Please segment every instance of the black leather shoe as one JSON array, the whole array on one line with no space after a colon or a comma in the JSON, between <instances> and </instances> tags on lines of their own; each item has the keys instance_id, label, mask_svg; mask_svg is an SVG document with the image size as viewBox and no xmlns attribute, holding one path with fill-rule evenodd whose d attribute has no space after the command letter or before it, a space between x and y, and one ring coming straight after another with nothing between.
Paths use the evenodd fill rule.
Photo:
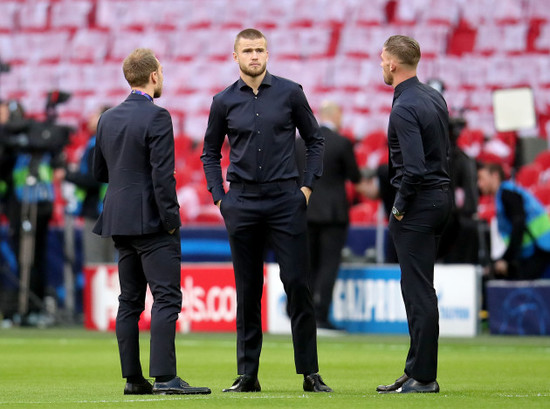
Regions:
<instances>
[{"instance_id":1,"label":"black leather shoe","mask_svg":"<svg viewBox=\"0 0 550 409\"><path fill-rule=\"evenodd\" d=\"M231 387L223 390L223 392L260 392L261 388L260 384L257 378L250 375L240 375L234 382Z\"/></svg>"},{"instance_id":2,"label":"black leather shoe","mask_svg":"<svg viewBox=\"0 0 550 409\"><path fill-rule=\"evenodd\" d=\"M402 387L396 390L395 393L439 393L440 389L437 381L427 382L429 383L423 383L411 378L405 382Z\"/></svg>"},{"instance_id":3,"label":"black leather shoe","mask_svg":"<svg viewBox=\"0 0 550 409\"><path fill-rule=\"evenodd\" d=\"M127 382L124 389L124 395L141 395L152 394L153 392L153 386L146 380L142 381L144 382L138 383L133 383Z\"/></svg>"},{"instance_id":4,"label":"black leather shoe","mask_svg":"<svg viewBox=\"0 0 550 409\"><path fill-rule=\"evenodd\" d=\"M377 392L382 393L386 393L393 392L400 388L409 378L406 374L404 374L396 380L393 384L387 385L379 385L376 389Z\"/></svg>"},{"instance_id":5,"label":"black leather shoe","mask_svg":"<svg viewBox=\"0 0 550 409\"><path fill-rule=\"evenodd\" d=\"M321 377L318 373L314 373L304 377L303 387L304 391L309 392L333 392L333 390L324 383Z\"/></svg>"},{"instance_id":6,"label":"black leather shoe","mask_svg":"<svg viewBox=\"0 0 550 409\"><path fill-rule=\"evenodd\" d=\"M210 394L211 390L206 387L192 387L186 382L177 376L171 380L167 382L155 382L152 390L154 394L165 394L163 395L182 394L186 395L195 394Z\"/></svg>"}]
</instances>

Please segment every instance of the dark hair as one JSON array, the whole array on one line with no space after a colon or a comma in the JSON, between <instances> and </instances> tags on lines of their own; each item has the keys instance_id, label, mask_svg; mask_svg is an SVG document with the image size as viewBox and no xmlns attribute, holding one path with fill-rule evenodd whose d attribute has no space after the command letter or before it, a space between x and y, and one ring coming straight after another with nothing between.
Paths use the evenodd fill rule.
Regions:
<instances>
[{"instance_id":1,"label":"dark hair","mask_svg":"<svg viewBox=\"0 0 550 409\"><path fill-rule=\"evenodd\" d=\"M497 173L501 181L502 181L506 180L506 176L502 166L498 163L492 162L489 162L485 163L481 163L480 165L480 169L484 169L490 173L490 174L494 174Z\"/></svg>"},{"instance_id":2,"label":"dark hair","mask_svg":"<svg viewBox=\"0 0 550 409\"><path fill-rule=\"evenodd\" d=\"M410 37L401 35L395 35L388 38L384 44L384 48L386 52L398 58L401 63L412 67L416 67L421 57L421 53L419 43L414 39Z\"/></svg>"},{"instance_id":3,"label":"dark hair","mask_svg":"<svg viewBox=\"0 0 550 409\"><path fill-rule=\"evenodd\" d=\"M159 64L152 50L144 48L137 48L123 61L123 72L127 81L131 87L136 87L145 86L149 81L150 74L158 70Z\"/></svg>"},{"instance_id":4,"label":"dark hair","mask_svg":"<svg viewBox=\"0 0 550 409\"><path fill-rule=\"evenodd\" d=\"M252 28L248 28L244 30L243 30L236 35L234 46L234 50L237 51L237 44L238 42L241 38L245 39L254 40L263 38L265 41L267 47L267 40L263 33L256 29Z\"/></svg>"}]
</instances>

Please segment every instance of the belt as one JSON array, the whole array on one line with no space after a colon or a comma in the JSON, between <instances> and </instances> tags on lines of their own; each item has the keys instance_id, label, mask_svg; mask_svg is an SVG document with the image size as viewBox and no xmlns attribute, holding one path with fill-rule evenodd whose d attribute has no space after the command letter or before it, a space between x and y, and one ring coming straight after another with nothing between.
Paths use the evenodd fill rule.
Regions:
<instances>
[{"instance_id":1,"label":"belt","mask_svg":"<svg viewBox=\"0 0 550 409\"><path fill-rule=\"evenodd\" d=\"M424 191L429 190L438 190L447 191L450 189L450 185L447 183L445 184L443 184L435 186L421 186L420 190Z\"/></svg>"},{"instance_id":2,"label":"belt","mask_svg":"<svg viewBox=\"0 0 550 409\"><path fill-rule=\"evenodd\" d=\"M277 188L284 189L292 188L297 186L297 182L296 179L288 179L284 180L279 180L275 181L258 183L252 182L245 182L241 181L237 182L230 182L230 189L240 189L244 191L248 191L252 192L256 191L258 192L267 189Z\"/></svg>"}]
</instances>

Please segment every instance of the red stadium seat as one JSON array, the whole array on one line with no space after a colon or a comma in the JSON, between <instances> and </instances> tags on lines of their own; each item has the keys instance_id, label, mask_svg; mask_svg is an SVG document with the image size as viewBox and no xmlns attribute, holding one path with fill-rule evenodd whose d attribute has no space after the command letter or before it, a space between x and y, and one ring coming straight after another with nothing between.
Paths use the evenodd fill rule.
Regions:
<instances>
[{"instance_id":1,"label":"red stadium seat","mask_svg":"<svg viewBox=\"0 0 550 409\"><path fill-rule=\"evenodd\" d=\"M379 201L375 200L367 200L363 202L355 205L351 207L349 215L350 217L350 222L352 225L371 224L376 224L376 216L378 209Z\"/></svg>"},{"instance_id":2,"label":"red stadium seat","mask_svg":"<svg viewBox=\"0 0 550 409\"><path fill-rule=\"evenodd\" d=\"M496 213L496 207L494 197L492 196L482 195L484 196L480 196L478 206L478 215L480 219L489 222L495 217Z\"/></svg>"},{"instance_id":3,"label":"red stadium seat","mask_svg":"<svg viewBox=\"0 0 550 409\"><path fill-rule=\"evenodd\" d=\"M546 170L550 169L550 150L546 150L541 152L535 157L534 162L538 164L540 166L542 170Z\"/></svg>"},{"instance_id":4,"label":"red stadium seat","mask_svg":"<svg viewBox=\"0 0 550 409\"><path fill-rule=\"evenodd\" d=\"M457 143L458 147L462 149L465 152L471 157L476 158L480 153L484 144L485 136L482 130L469 128L464 128L460 134Z\"/></svg>"},{"instance_id":5,"label":"red stadium seat","mask_svg":"<svg viewBox=\"0 0 550 409\"><path fill-rule=\"evenodd\" d=\"M521 186L530 189L534 187L539 182L539 178L541 170L541 168L538 164L535 163L531 164L527 164L521 167L518 172L515 178L516 182Z\"/></svg>"},{"instance_id":6,"label":"red stadium seat","mask_svg":"<svg viewBox=\"0 0 550 409\"><path fill-rule=\"evenodd\" d=\"M547 209L547 211L550 207L550 185L548 184L541 184L534 186L532 190L533 193L541 202Z\"/></svg>"}]
</instances>

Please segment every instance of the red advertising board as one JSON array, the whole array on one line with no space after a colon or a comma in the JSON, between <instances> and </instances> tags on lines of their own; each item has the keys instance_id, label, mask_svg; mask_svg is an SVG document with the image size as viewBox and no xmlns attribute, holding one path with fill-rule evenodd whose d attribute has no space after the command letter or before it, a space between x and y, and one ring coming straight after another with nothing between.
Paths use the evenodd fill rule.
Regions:
<instances>
[{"instance_id":1,"label":"red advertising board","mask_svg":"<svg viewBox=\"0 0 550 409\"><path fill-rule=\"evenodd\" d=\"M235 331L236 295L233 269L231 264L204 264L182 264L181 273L182 307L177 324L178 332L201 331L215 332L220 331ZM118 296L120 292L117 265L113 264L91 265L84 268L85 283L84 290L84 310L85 328L99 330L114 330L118 305ZM148 289L145 310L140 319L140 328L145 330L150 328L152 297ZM264 285L262 301L262 324L265 332L267 328L267 280L264 279Z\"/></svg>"}]
</instances>

